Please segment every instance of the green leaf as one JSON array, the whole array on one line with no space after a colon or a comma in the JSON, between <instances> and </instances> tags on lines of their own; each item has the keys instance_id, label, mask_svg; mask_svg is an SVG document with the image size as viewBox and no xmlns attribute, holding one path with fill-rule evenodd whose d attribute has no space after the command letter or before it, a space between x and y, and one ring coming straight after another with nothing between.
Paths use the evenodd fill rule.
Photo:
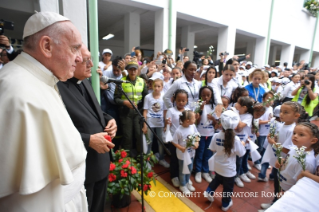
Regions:
<instances>
[{"instance_id":1,"label":"green leaf","mask_svg":"<svg viewBox=\"0 0 319 212\"><path fill-rule=\"evenodd\" d=\"M121 189L121 194L124 194L124 189Z\"/></svg>"},{"instance_id":2,"label":"green leaf","mask_svg":"<svg viewBox=\"0 0 319 212\"><path fill-rule=\"evenodd\" d=\"M153 178L153 182L156 187L156 181L154 177Z\"/></svg>"}]
</instances>

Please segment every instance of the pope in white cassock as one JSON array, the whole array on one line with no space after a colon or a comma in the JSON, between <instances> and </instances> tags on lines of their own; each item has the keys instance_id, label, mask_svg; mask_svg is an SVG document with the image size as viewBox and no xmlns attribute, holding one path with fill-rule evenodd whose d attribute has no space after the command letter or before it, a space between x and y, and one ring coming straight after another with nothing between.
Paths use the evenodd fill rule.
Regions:
<instances>
[{"instance_id":1,"label":"pope in white cassock","mask_svg":"<svg viewBox=\"0 0 319 212\"><path fill-rule=\"evenodd\" d=\"M76 64L82 61L80 50L82 42L80 34L73 24L67 18L51 12L40 12L33 15L27 20L23 34L24 44L22 53L14 60L6 65L0 72L0 201L0 211L10 212L15 211L53 211L87 211L87 202L84 187L86 151L78 131L74 126L64 106L56 86L57 81L65 81L73 76Z\"/></svg>"}]
</instances>

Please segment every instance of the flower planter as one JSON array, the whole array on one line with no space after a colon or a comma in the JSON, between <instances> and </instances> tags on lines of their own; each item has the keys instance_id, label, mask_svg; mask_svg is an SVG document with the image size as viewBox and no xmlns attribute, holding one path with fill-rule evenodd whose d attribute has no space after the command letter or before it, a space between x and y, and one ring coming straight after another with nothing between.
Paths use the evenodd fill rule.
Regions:
<instances>
[{"instance_id":1,"label":"flower planter","mask_svg":"<svg viewBox=\"0 0 319 212\"><path fill-rule=\"evenodd\" d=\"M112 195L112 199L111 204L116 208L122 208L126 207L131 204L131 195L128 195L124 194L122 198L120 198L120 194L114 194L116 195Z\"/></svg>"}]
</instances>

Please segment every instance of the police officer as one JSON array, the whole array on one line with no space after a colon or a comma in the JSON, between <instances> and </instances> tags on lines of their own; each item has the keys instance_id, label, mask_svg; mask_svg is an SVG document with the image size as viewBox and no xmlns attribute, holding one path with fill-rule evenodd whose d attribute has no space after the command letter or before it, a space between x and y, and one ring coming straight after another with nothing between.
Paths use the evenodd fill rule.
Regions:
<instances>
[{"instance_id":1,"label":"police officer","mask_svg":"<svg viewBox=\"0 0 319 212\"><path fill-rule=\"evenodd\" d=\"M139 121L139 116L130 103L117 87L114 94L114 100L116 104L120 106L119 111L120 119L121 123L120 125L123 130L122 148L126 150L130 150L130 153L132 153L133 139L137 142L136 146L138 153L142 153L141 144L142 143L141 136L141 127ZM144 98L148 93L147 87L143 79L137 76L138 72L138 63L135 61L130 61L125 68L128 72L128 76L121 78L125 81L129 81L132 83L122 83L123 90L127 95L130 99L140 111L143 109L143 104Z\"/></svg>"}]
</instances>

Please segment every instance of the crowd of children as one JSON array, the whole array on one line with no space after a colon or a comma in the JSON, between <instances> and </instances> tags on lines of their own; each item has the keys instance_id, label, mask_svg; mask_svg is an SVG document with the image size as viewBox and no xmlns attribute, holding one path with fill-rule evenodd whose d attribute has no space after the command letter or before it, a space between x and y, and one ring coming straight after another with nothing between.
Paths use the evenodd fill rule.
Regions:
<instances>
[{"instance_id":1,"label":"crowd of children","mask_svg":"<svg viewBox=\"0 0 319 212\"><path fill-rule=\"evenodd\" d=\"M264 182L274 179L274 194L289 190L301 177L308 177L319 182L318 169L319 153L318 127L309 121L318 102L317 75L311 73L301 76L299 71L286 70L280 74L274 70L259 69L254 67L248 68L234 59L224 65L220 78L216 67L210 66L200 74L195 63L189 61L184 63L183 69L176 67L170 68L166 66L162 70L154 71L153 65L147 73L148 77L149 93L144 100L144 118L159 137L164 139L168 129L174 139L167 144L171 153L169 165L164 158L165 154L161 142L158 142L159 162L162 166L170 169L172 184L186 194L196 191L190 178L190 174L194 173L196 183L201 183L203 179L209 183L208 189L204 192L210 202L214 201L213 194L217 187L222 183L224 192L233 192L234 185L241 187L253 180ZM300 148L304 148L307 153L304 170L295 157ZM222 210L227 211L234 203L230 197L222 197ZM247 163L251 158L255 168L260 171L257 177L249 171L253 168ZM281 158L279 162L275 151L278 145L282 145ZM267 209L278 199L276 195L271 203L262 204L260 208ZM151 131L144 125L143 132L153 139ZM272 168L271 174L267 177L266 170ZM257 149L253 148L253 143L257 145ZM153 147L149 145L149 151Z\"/></svg>"}]
</instances>

